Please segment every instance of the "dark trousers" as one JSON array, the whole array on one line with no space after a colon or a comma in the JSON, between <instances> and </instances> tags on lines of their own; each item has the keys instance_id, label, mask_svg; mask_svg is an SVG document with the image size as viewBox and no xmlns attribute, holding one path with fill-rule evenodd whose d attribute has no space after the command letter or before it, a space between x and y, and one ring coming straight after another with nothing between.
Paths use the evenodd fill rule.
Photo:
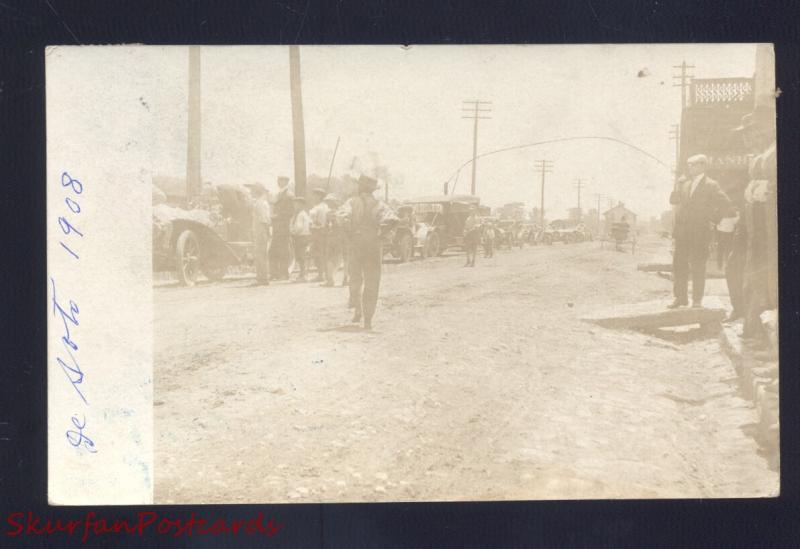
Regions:
<instances>
[{"instance_id":1,"label":"dark trousers","mask_svg":"<svg viewBox=\"0 0 800 549\"><path fill-rule=\"evenodd\" d=\"M362 314L365 321L370 323L376 308L381 276L381 267L382 253L380 239L376 237L366 237L355 235L348 252L350 303L355 309L355 313L359 318Z\"/></svg>"},{"instance_id":2,"label":"dark trousers","mask_svg":"<svg viewBox=\"0 0 800 549\"><path fill-rule=\"evenodd\" d=\"M493 257L493 245L494 243L492 239L486 239L483 244L484 248L484 257Z\"/></svg>"},{"instance_id":3,"label":"dark trousers","mask_svg":"<svg viewBox=\"0 0 800 549\"><path fill-rule=\"evenodd\" d=\"M696 240L676 240L673 258L673 267L674 297L681 302L688 302L688 284L690 273L692 281L692 300L697 303L701 302L704 292L706 268L709 252L709 243L705 238Z\"/></svg>"},{"instance_id":4,"label":"dark trousers","mask_svg":"<svg viewBox=\"0 0 800 549\"><path fill-rule=\"evenodd\" d=\"M256 280L261 283L269 282L269 268L268 253L270 242L269 225L260 222L255 228L254 249L253 253L256 273Z\"/></svg>"},{"instance_id":5,"label":"dark trousers","mask_svg":"<svg viewBox=\"0 0 800 549\"><path fill-rule=\"evenodd\" d=\"M273 277L277 279L287 279L289 275L289 234L273 234L273 236L269 250L270 271Z\"/></svg>"}]
</instances>

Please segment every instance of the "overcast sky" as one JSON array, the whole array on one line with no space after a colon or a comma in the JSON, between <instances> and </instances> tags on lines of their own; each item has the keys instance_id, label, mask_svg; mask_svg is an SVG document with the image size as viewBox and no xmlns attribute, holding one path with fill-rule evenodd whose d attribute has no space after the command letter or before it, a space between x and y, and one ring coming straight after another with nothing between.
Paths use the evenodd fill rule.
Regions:
<instances>
[{"instance_id":1,"label":"overcast sky","mask_svg":"<svg viewBox=\"0 0 800 549\"><path fill-rule=\"evenodd\" d=\"M308 174L326 175L337 138L341 138L333 174L347 173L355 157L361 159L355 167L368 172L378 163L404 182L392 190L392 196L400 199L441 192L443 182L472 155L472 121L462 119L462 101L477 99L492 101L491 120L479 121L478 153L527 143L574 136L607 136L630 142L671 165L674 161L674 143L669 140L669 128L680 118L680 89L672 86L673 66L686 59L697 78L753 76L755 45L580 45L572 46L396 46L300 47ZM261 181L272 187L278 174L293 175L291 109L289 87L288 47L202 47L202 179L216 183ZM667 198L673 182L670 170L644 155L616 143L586 140L537 147L494 155L478 161L477 194L491 207L515 200L538 206L540 186L533 162L543 158L554 161L554 171L547 179L545 209L559 216L578 202L574 179L584 179L583 208L596 205L595 192L620 200L642 216L657 215L668 207ZM136 59L150 65L151 96L144 98L155 117L157 147L153 148L152 169L157 175L185 176L188 48L182 47L155 48ZM456 192L469 192L470 166L459 174Z\"/></svg>"}]
</instances>

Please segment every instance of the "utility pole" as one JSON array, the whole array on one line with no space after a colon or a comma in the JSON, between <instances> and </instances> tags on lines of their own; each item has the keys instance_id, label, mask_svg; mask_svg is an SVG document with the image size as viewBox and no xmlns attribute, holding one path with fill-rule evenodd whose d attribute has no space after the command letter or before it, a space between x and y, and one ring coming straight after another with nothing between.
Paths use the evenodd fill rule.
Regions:
<instances>
[{"instance_id":1,"label":"utility pole","mask_svg":"<svg viewBox=\"0 0 800 549\"><path fill-rule=\"evenodd\" d=\"M584 184L583 180L581 178L577 178L574 182L574 186L577 190L577 207L579 211L579 220L582 216L581 205L581 190Z\"/></svg>"},{"instance_id":2,"label":"utility pole","mask_svg":"<svg viewBox=\"0 0 800 549\"><path fill-rule=\"evenodd\" d=\"M688 69L694 69L695 65L687 65L685 59L681 65L673 66L674 69L680 69L680 74L676 75L673 75L673 79L681 81L678 83L673 83L673 87L681 86L681 100L682 98L681 106L683 110L687 105L687 89L694 75L688 74Z\"/></svg>"},{"instance_id":3,"label":"utility pole","mask_svg":"<svg viewBox=\"0 0 800 549\"><path fill-rule=\"evenodd\" d=\"M540 216L540 224L543 231L545 227L544 222L545 218L544 205L544 200L545 178L545 174L552 173L553 167L553 162L548 160L543 159L535 162L535 168L541 175L541 193Z\"/></svg>"},{"instance_id":4,"label":"utility pole","mask_svg":"<svg viewBox=\"0 0 800 549\"><path fill-rule=\"evenodd\" d=\"M194 197L200 194L202 185L201 170L201 55L200 46L189 46L188 65L188 109L186 179L186 196L187 204Z\"/></svg>"},{"instance_id":5,"label":"utility pole","mask_svg":"<svg viewBox=\"0 0 800 549\"><path fill-rule=\"evenodd\" d=\"M295 183L295 195L303 198L306 193L306 169L305 146L301 80L299 46L289 46L290 76L290 85L293 131L293 148Z\"/></svg>"},{"instance_id":6,"label":"utility pole","mask_svg":"<svg viewBox=\"0 0 800 549\"><path fill-rule=\"evenodd\" d=\"M477 151L477 143L478 119L491 119L491 117L482 115L481 113L487 113L491 112L491 108L486 105L491 105L491 101L474 100L476 101L463 101L462 111L472 113L466 117L462 115L462 119L474 119L473 138L472 180L471 183L471 195L476 195L476 173ZM473 105L469 108L465 105Z\"/></svg>"},{"instance_id":7,"label":"utility pole","mask_svg":"<svg viewBox=\"0 0 800 549\"><path fill-rule=\"evenodd\" d=\"M672 124L670 131L670 140L675 140L675 168L674 173L676 182L679 176L680 162L680 124Z\"/></svg>"},{"instance_id":8,"label":"utility pole","mask_svg":"<svg viewBox=\"0 0 800 549\"><path fill-rule=\"evenodd\" d=\"M597 231L599 235L600 229L600 225L601 221L600 220L600 209L601 199L605 196L603 195L598 193L594 193L594 197L596 198L597 204L596 216L597 220Z\"/></svg>"}]
</instances>

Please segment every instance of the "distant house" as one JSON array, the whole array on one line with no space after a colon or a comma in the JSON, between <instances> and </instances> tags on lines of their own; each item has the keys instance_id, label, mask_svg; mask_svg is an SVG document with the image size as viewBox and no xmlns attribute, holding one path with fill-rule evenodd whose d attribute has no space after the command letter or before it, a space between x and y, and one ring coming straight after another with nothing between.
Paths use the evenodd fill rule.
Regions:
<instances>
[{"instance_id":1,"label":"distant house","mask_svg":"<svg viewBox=\"0 0 800 549\"><path fill-rule=\"evenodd\" d=\"M603 213L605 220L605 232L610 233L611 226L615 223L618 223L624 221L629 224L631 228L635 227L637 218L636 214L630 210L626 208L622 202Z\"/></svg>"},{"instance_id":2,"label":"distant house","mask_svg":"<svg viewBox=\"0 0 800 549\"><path fill-rule=\"evenodd\" d=\"M498 212L500 218L505 219L512 219L518 221L524 220L525 216L525 205L521 202L515 202L511 203L508 203L501 207Z\"/></svg>"}]
</instances>

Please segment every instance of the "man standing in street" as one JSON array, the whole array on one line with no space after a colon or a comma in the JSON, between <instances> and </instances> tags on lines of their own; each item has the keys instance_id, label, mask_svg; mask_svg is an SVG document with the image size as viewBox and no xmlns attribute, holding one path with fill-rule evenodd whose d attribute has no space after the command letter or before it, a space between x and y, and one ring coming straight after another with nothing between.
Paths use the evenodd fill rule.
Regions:
<instances>
[{"instance_id":1,"label":"man standing in street","mask_svg":"<svg viewBox=\"0 0 800 549\"><path fill-rule=\"evenodd\" d=\"M353 322L360 322L363 318L365 330L371 329L373 316L376 308L380 282L382 257L381 234L381 226L385 224L394 225L398 220L390 208L375 198L373 194L377 187L377 179L362 175L358 181L358 195L351 198L337 211L337 215L345 226L349 236L349 254L350 304L355 310Z\"/></svg>"},{"instance_id":2,"label":"man standing in street","mask_svg":"<svg viewBox=\"0 0 800 549\"><path fill-rule=\"evenodd\" d=\"M293 199L295 212L290 223L290 232L292 239L292 245L294 252L294 258L300 269L300 273L297 282L306 282L306 251L310 242L311 232L311 220L305 209L305 199L302 197L297 197Z\"/></svg>"},{"instance_id":3,"label":"man standing in street","mask_svg":"<svg viewBox=\"0 0 800 549\"><path fill-rule=\"evenodd\" d=\"M469 266L474 267L477 250L480 238L480 224L477 215L477 206L471 203L469 210L469 214L465 221L463 233L464 245L466 252L466 260L465 267Z\"/></svg>"},{"instance_id":4,"label":"man standing in street","mask_svg":"<svg viewBox=\"0 0 800 549\"><path fill-rule=\"evenodd\" d=\"M343 243L344 239L336 217L333 213L339 205L337 197L333 194L329 194L323 199L329 209L323 234L324 253L325 265L325 280L322 285L328 287L334 286L335 282L335 274L342 261Z\"/></svg>"},{"instance_id":5,"label":"man standing in street","mask_svg":"<svg viewBox=\"0 0 800 549\"><path fill-rule=\"evenodd\" d=\"M317 276L314 282L323 282L325 279L326 262L325 257L325 244L327 227L330 210L324 199L327 193L324 189L316 188L312 192L315 198L315 205L310 209L309 214L311 221L311 254L317 269Z\"/></svg>"},{"instance_id":6,"label":"man standing in street","mask_svg":"<svg viewBox=\"0 0 800 549\"><path fill-rule=\"evenodd\" d=\"M688 305L688 284L690 272L692 279L692 307L702 307L705 282L706 263L708 259L713 227L724 217L730 214L732 209L730 201L720 188L717 182L705 175L709 159L703 155L694 155L687 160L689 178L680 178L670 197L670 203L676 206L674 232L673 236L675 245L673 260L674 291L675 299L669 308L676 308Z\"/></svg>"},{"instance_id":7,"label":"man standing in street","mask_svg":"<svg viewBox=\"0 0 800 549\"><path fill-rule=\"evenodd\" d=\"M253 213L252 217L253 227L254 249L253 253L256 273L256 281L254 285L269 285L269 269L268 252L270 244L271 218L271 209L266 190L260 183L249 185L253 202Z\"/></svg>"},{"instance_id":8,"label":"man standing in street","mask_svg":"<svg viewBox=\"0 0 800 549\"><path fill-rule=\"evenodd\" d=\"M272 206L272 240L269 252L270 271L274 280L289 280L289 243L290 239L289 224L294 213L293 194L289 189L289 177L278 177L277 181L279 189L275 196Z\"/></svg>"}]
</instances>

